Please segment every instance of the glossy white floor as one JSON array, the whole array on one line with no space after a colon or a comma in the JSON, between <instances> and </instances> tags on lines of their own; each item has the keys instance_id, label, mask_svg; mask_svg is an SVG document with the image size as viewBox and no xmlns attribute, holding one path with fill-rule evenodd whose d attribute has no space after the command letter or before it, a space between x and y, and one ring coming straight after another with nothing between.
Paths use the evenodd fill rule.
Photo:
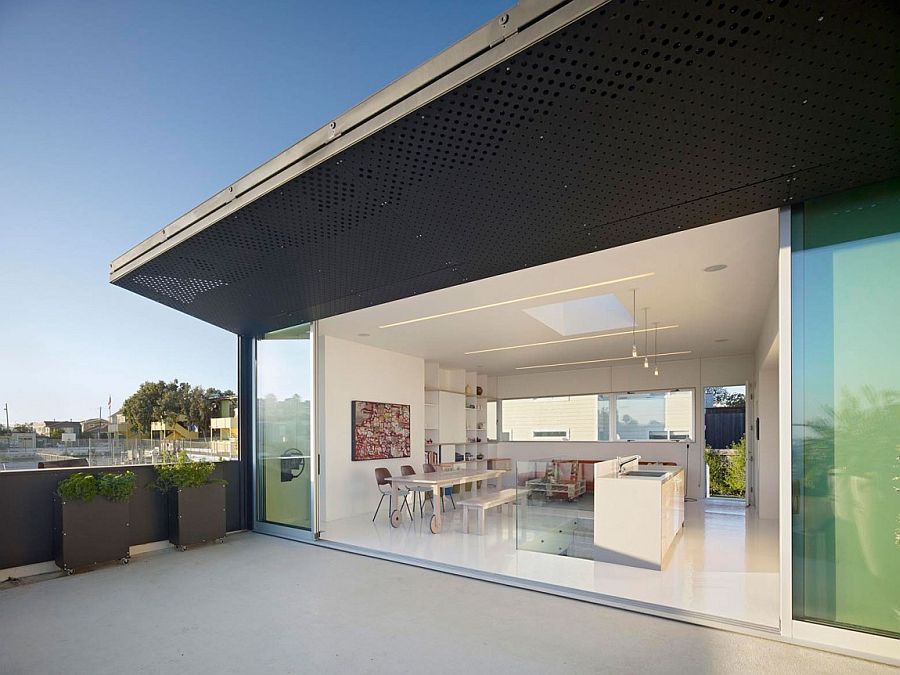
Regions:
<instances>
[{"instance_id":1,"label":"glossy white floor","mask_svg":"<svg viewBox=\"0 0 900 675\"><path fill-rule=\"evenodd\" d=\"M487 517L485 536L461 533L461 511L450 511L441 534L433 536L428 529L428 506L424 520L417 515L411 524L407 515L400 528L393 529L382 512L374 524L369 515L327 522L321 538L353 548L386 553L390 557L422 560L456 568L468 568L485 575L511 577L550 586L567 588L603 599L620 598L641 607L666 608L686 618L713 619L765 630L779 628L779 593L777 521L757 519L741 505L718 499L686 504L686 523L666 568L660 572L543 553L515 550L515 515L494 510Z\"/></svg>"}]
</instances>

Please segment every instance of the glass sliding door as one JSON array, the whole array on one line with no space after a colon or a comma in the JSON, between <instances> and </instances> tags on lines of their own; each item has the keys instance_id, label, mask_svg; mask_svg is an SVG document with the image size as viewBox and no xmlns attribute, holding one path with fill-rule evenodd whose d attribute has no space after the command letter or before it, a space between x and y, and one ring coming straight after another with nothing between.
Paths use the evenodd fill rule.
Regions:
<instances>
[{"instance_id":1,"label":"glass sliding door","mask_svg":"<svg viewBox=\"0 0 900 675\"><path fill-rule=\"evenodd\" d=\"M900 636L900 414L900 180L894 180L814 200L792 210L792 520L793 610L795 619L894 637Z\"/></svg>"},{"instance_id":2,"label":"glass sliding door","mask_svg":"<svg viewBox=\"0 0 900 675\"><path fill-rule=\"evenodd\" d=\"M310 323L262 335L256 342L256 416L255 461L256 505L255 529L277 533L283 528L294 528L298 533L315 531L315 479L316 467L313 437L314 421L314 348Z\"/></svg>"}]
</instances>

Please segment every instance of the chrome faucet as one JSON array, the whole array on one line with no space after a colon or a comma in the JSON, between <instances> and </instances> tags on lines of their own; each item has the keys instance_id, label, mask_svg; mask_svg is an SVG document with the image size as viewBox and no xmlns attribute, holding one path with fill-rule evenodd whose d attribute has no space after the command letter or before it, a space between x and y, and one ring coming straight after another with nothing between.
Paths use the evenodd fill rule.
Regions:
<instances>
[{"instance_id":1,"label":"chrome faucet","mask_svg":"<svg viewBox=\"0 0 900 675\"><path fill-rule=\"evenodd\" d=\"M623 470L625 465L634 461L639 461L641 456L639 455L633 455L624 458L617 456L616 459L616 466L617 468L616 473L617 477L621 476L624 472Z\"/></svg>"}]
</instances>

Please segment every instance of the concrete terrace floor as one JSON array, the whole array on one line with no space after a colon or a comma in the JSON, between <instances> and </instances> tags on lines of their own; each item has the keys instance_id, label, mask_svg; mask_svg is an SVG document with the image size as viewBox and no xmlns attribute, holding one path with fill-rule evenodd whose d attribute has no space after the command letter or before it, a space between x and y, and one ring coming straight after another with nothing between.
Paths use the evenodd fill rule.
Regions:
<instances>
[{"instance_id":1,"label":"concrete terrace floor","mask_svg":"<svg viewBox=\"0 0 900 675\"><path fill-rule=\"evenodd\" d=\"M644 673L864 673L897 672L886 666L762 639L700 627L250 533L229 536L224 544L201 547L182 554L169 549L136 557L128 566L109 566L87 573L0 590L0 673L80 674L85 673L407 673Z\"/></svg>"}]
</instances>

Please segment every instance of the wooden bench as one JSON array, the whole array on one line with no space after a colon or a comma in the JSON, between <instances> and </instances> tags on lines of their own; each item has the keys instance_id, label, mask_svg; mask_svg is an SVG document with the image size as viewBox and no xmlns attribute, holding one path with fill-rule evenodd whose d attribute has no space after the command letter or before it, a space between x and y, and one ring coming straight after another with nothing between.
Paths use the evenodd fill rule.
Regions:
<instances>
[{"instance_id":1,"label":"wooden bench","mask_svg":"<svg viewBox=\"0 0 900 675\"><path fill-rule=\"evenodd\" d=\"M478 526L477 530L478 534L484 534L485 511L490 508L501 507L505 504L511 504L516 501L517 493L517 488L509 488L479 496L471 497L457 503L463 508L463 531L468 534L469 532L469 514L470 510L476 510Z\"/></svg>"}]
</instances>

